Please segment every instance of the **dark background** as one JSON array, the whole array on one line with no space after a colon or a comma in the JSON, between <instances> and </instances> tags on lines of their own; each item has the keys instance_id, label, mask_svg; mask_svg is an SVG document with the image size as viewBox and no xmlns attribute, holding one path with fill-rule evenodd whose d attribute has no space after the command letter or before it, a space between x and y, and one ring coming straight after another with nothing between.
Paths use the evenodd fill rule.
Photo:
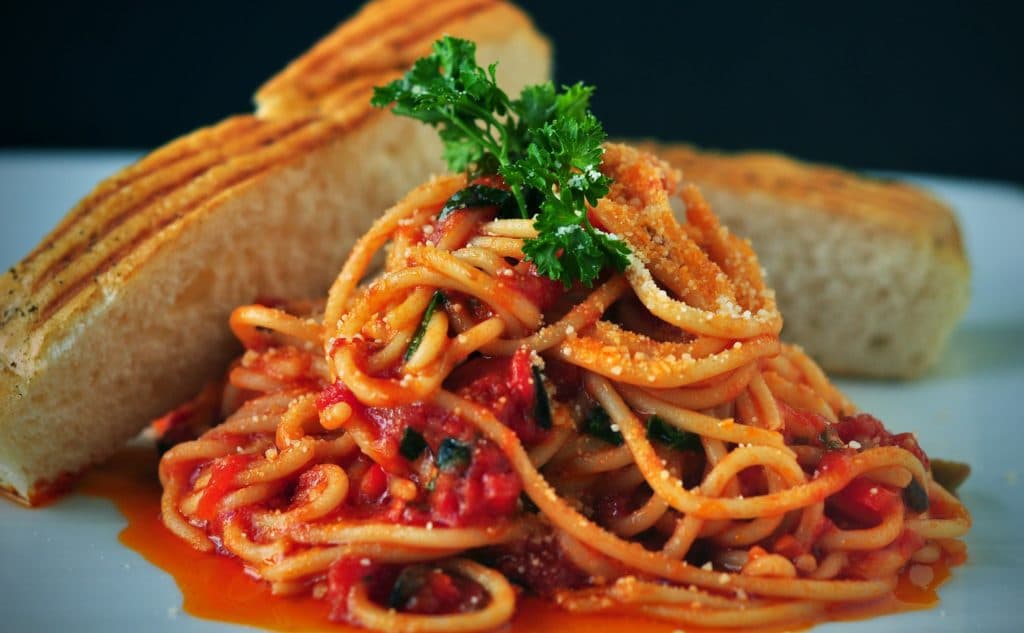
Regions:
<instances>
[{"instance_id":1,"label":"dark background","mask_svg":"<svg viewBox=\"0 0 1024 633\"><path fill-rule=\"evenodd\" d=\"M599 85L594 108L612 136L659 137L725 149L774 148L805 158L861 168L909 170L1024 181L1021 156L1024 139L1024 40L1018 3L950 2L764 3L656 2L582 3L534 1L521 2L556 45L556 78L563 83L584 80ZM0 101L0 147L154 147L195 127L250 108L250 96L259 84L355 10L360 2L293 1L139 3L124 0L5 3L0 11L5 96Z\"/></svg>"}]
</instances>

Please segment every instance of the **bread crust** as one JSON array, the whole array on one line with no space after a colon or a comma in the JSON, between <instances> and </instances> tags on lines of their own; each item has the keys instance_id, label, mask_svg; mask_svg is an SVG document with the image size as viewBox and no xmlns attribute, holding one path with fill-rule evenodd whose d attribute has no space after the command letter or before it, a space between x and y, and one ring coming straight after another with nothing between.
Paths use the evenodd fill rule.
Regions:
<instances>
[{"instance_id":1,"label":"bread crust","mask_svg":"<svg viewBox=\"0 0 1024 633\"><path fill-rule=\"evenodd\" d=\"M924 190L907 183L861 176L838 168L806 163L778 154L758 152L732 154L704 151L688 145L646 144L650 148L683 172L684 179L699 184L723 221L752 242L776 292L785 323L783 337L800 344L830 372L877 377L915 377L934 364L968 303L970 270L956 216L948 206Z\"/></svg>"},{"instance_id":2,"label":"bread crust","mask_svg":"<svg viewBox=\"0 0 1024 633\"><path fill-rule=\"evenodd\" d=\"M822 213L854 219L914 238L926 239L935 245L937 250L968 265L961 235L954 213L948 206L923 189L902 181L868 177L835 167L801 161L781 154L769 152L746 152L731 154L699 150L692 145L656 145L661 156L684 172L688 179L741 194L766 193L784 203L805 204Z\"/></svg>"},{"instance_id":3,"label":"bread crust","mask_svg":"<svg viewBox=\"0 0 1024 633\"><path fill-rule=\"evenodd\" d=\"M353 241L379 213L410 188L443 168L435 133L427 127L370 108L371 88L392 79L444 32L477 39L485 61L499 54L512 61L499 77L511 89L547 79L549 48L524 15L501 2L453 0L432 3L430 12L411 11L408 0L383 0L371 3L259 91L260 112L235 116L177 139L96 186L25 259L0 278L0 488L26 503L36 502L70 475L108 456L150 420L197 390L205 380L219 373L234 350L225 320L231 308L261 295L315 296L323 292ZM316 86L317 106L285 96L307 91ZM392 52L383 65L365 64L382 45ZM495 20L504 20L505 29L494 29Z\"/></svg>"},{"instance_id":4,"label":"bread crust","mask_svg":"<svg viewBox=\"0 0 1024 633\"><path fill-rule=\"evenodd\" d=\"M368 4L355 18L342 24L259 88L255 96L257 115L267 117L306 115L341 116L358 101L352 97L382 83L375 76L397 77L417 59L428 53L434 41L445 34L472 39L478 43L478 56L484 60L498 61L492 50L493 43L524 38L526 46L537 45L538 37L529 18L516 8L495 0L452 0L425 3L420 0L393 0ZM499 68L504 72L515 59L501 58ZM516 75L521 69L511 69Z\"/></svg>"}]
</instances>

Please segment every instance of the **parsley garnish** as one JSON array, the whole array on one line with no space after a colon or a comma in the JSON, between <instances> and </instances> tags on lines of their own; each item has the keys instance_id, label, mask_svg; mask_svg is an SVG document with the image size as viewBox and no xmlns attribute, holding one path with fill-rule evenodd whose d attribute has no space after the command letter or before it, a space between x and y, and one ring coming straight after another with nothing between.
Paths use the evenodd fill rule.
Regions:
<instances>
[{"instance_id":1,"label":"parsley garnish","mask_svg":"<svg viewBox=\"0 0 1024 633\"><path fill-rule=\"evenodd\" d=\"M620 432L612 429L610 417L603 408L598 406L590 410L583 421L581 431L616 446L620 446L625 442Z\"/></svg>"},{"instance_id":2,"label":"parsley garnish","mask_svg":"<svg viewBox=\"0 0 1024 633\"><path fill-rule=\"evenodd\" d=\"M427 446L425 439L420 433L411 427L407 427L400 442L399 450L403 457L411 461L413 461L419 457Z\"/></svg>"},{"instance_id":3,"label":"parsley garnish","mask_svg":"<svg viewBox=\"0 0 1024 633\"><path fill-rule=\"evenodd\" d=\"M423 588L427 583L427 574L431 573L425 565L410 565L401 571L394 583L388 597L388 606L393 609L400 609L406 605L407 601Z\"/></svg>"},{"instance_id":4,"label":"parsley garnish","mask_svg":"<svg viewBox=\"0 0 1024 633\"><path fill-rule=\"evenodd\" d=\"M437 466L443 470L451 470L468 464L470 460L470 450L469 446L451 437L447 437L440 443L437 455Z\"/></svg>"},{"instance_id":5,"label":"parsley garnish","mask_svg":"<svg viewBox=\"0 0 1024 633\"><path fill-rule=\"evenodd\" d=\"M929 509L930 501L928 494L924 486L916 479L911 479L910 483L903 489L903 498L906 506L914 512L923 512Z\"/></svg>"},{"instance_id":6,"label":"parsley garnish","mask_svg":"<svg viewBox=\"0 0 1024 633\"><path fill-rule=\"evenodd\" d=\"M699 451L702 447L699 436L676 427L656 416L651 416L647 422L647 436L649 440L664 444L673 449L681 451Z\"/></svg>"},{"instance_id":7,"label":"parsley garnish","mask_svg":"<svg viewBox=\"0 0 1024 633\"><path fill-rule=\"evenodd\" d=\"M446 36L434 44L433 53L418 60L403 77L375 90L371 103L378 108L394 103L394 113L423 121L437 128L444 146L444 156L451 170L478 174L500 174L508 185L520 218L534 218L539 237L524 242L524 257L535 264L539 272L570 287L577 280L590 287L606 266L622 271L628 264L626 244L592 226L587 215L587 204L594 205L607 193L611 180L599 172L605 137L604 129L588 108L593 87L577 84L558 91L551 82L525 88L515 101L496 85L496 63L485 69L476 64L476 43Z\"/></svg>"},{"instance_id":8,"label":"parsley garnish","mask_svg":"<svg viewBox=\"0 0 1024 633\"><path fill-rule=\"evenodd\" d=\"M535 392L534 415L536 422L541 428L548 429L552 428L552 414L549 396L543 383L543 375L538 367L534 364L532 371Z\"/></svg>"},{"instance_id":9,"label":"parsley garnish","mask_svg":"<svg viewBox=\"0 0 1024 633\"><path fill-rule=\"evenodd\" d=\"M508 191L483 185L470 185L451 196L442 209L438 217L439 221L456 210L489 206L498 206L499 215L504 217L515 216L517 212L516 202L512 194Z\"/></svg>"},{"instance_id":10,"label":"parsley garnish","mask_svg":"<svg viewBox=\"0 0 1024 633\"><path fill-rule=\"evenodd\" d=\"M432 296L424 312L420 322L411 339L403 358L406 362L410 359L418 348L421 343L431 319L433 315L439 307L443 307L445 300L445 294L440 290L436 290Z\"/></svg>"},{"instance_id":11,"label":"parsley garnish","mask_svg":"<svg viewBox=\"0 0 1024 633\"><path fill-rule=\"evenodd\" d=\"M821 432L818 438L825 449L830 450L837 450L845 448L846 444L842 440L833 426L829 423Z\"/></svg>"}]
</instances>

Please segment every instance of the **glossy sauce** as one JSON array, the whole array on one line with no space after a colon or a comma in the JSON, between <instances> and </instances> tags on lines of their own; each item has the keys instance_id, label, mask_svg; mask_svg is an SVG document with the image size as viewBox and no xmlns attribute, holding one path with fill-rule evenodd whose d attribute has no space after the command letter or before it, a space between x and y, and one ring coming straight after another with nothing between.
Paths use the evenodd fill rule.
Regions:
<instances>
[{"instance_id":1,"label":"glossy sauce","mask_svg":"<svg viewBox=\"0 0 1024 633\"><path fill-rule=\"evenodd\" d=\"M107 499L115 504L128 521L119 536L119 541L171 575L183 593L183 610L196 617L241 624L277 631L319 631L331 633L365 633L365 629L332 623L327 620L329 604L311 597L272 597L268 584L247 575L238 560L196 551L168 531L161 522L159 514L161 488L157 479L157 458L153 449L136 447L124 450L106 464L89 472L76 487L77 492ZM570 614L547 602L528 598L519 600L516 615L508 631L563 633L567 630L586 630L590 633L615 633L626 630L638 633L667 633L681 629L679 625L625 616ZM929 608L938 602L936 588L950 576L947 565L933 565L934 579L928 587L919 588L902 577L892 599L856 609L844 609L828 614L831 620L859 619L890 613ZM794 630L793 625L755 629L760 633ZM697 629L687 625L686 631L711 633L711 629Z\"/></svg>"}]
</instances>

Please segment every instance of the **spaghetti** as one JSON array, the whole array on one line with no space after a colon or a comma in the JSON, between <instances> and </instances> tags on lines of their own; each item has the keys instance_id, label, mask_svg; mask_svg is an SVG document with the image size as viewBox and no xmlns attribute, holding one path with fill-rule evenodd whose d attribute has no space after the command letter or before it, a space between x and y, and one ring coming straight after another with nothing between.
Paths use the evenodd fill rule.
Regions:
<instances>
[{"instance_id":1,"label":"spaghetti","mask_svg":"<svg viewBox=\"0 0 1024 633\"><path fill-rule=\"evenodd\" d=\"M469 184L463 175L438 178L420 187L381 217L358 242L323 303L266 301L236 309L229 323L247 351L230 369L222 395L205 394L163 422L174 429L205 411L223 422L165 452L160 465L163 522L199 550L235 557L281 595L309 593L331 602L333 619L388 631L475 631L495 628L510 620L520 590L546 596L569 611L635 613L687 625L734 627L812 622L842 607L889 597L904 567L962 560L970 516L956 498L933 481L927 458L911 434L892 435L874 417L858 412L800 349L780 343L781 318L750 246L721 227L695 187L681 188L687 222L679 224L668 205L679 178L660 161L625 146L607 145L601 170L614 180L609 194L589 211L592 224L626 242L632 255L625 273L606 272L592 288L562 285L540 276L522 254L523 241L535 235L531 221L498 219L494 207L469 207L440 215L446 201Z\"/></svg>"}]
</instances>

